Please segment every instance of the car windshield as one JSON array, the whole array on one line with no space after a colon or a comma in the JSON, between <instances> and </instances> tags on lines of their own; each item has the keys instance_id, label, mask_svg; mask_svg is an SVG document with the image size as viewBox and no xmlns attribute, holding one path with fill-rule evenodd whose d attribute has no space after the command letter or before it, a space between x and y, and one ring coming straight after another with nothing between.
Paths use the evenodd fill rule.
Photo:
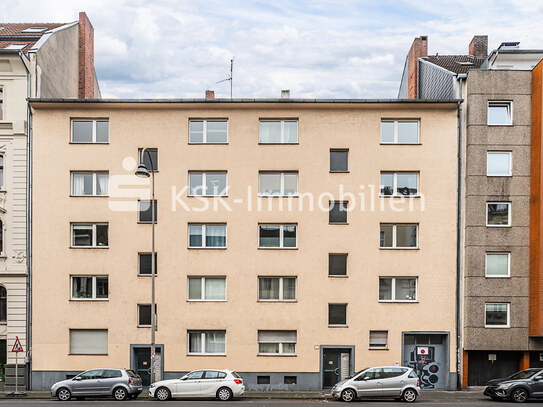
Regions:
<instances>
[{"instance_id":1,"label":"car windshield","mask_svg":"<svg viewBox=\"0 0 543 407\"><path fill-rule=\"evenodd\" d=\"M234 371L233 373L232 371L232 375L237 378L242 379L242 378L238 373Z\"/></svg>"},{"instance_id":2,"label":"car windshield","mask_svg":"<svg viewBox=\"0 0 543 407\"><path fill-rule=\"evenodd\" d=\"M508 379L513 379L511 380L520 379L527 379L532 377L541 371L539 370L525 370L518 372L508 377Z\"/></svg>"},{"instance_id":3,"label":"car windshield","mask_svg":"<svg viewBox=\"0 0 543 407\"><path fill-rule=\"evenodd\" d=\"M349 378L355 377L366 370L370 368L365 368L363 369L358 371L353 374L354 375L349 376Z\"/></svg>"},{"instance_id":4,"label":"car windshield","mask_svg":"<svg viewBox=\"0 0 543 407\"><path fill-rule=\"evenodd\" d=\"M135 372L131 370L128 370L126 371L131 378L139 378L139 377Z\"/></svg>"}]
</instances>

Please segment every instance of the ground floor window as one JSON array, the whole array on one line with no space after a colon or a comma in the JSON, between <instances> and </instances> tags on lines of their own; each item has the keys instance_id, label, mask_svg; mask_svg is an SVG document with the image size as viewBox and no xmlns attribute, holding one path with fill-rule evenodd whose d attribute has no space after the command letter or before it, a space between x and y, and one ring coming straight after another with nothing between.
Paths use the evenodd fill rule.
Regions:
<instances>
[{"instance_id":1,"label":"ground floor window","mask_svg":"<svg viewBox=\"0 0 543 407\"><path fill-rule=\"evenodd\" d=\"M296 353L297 332L285 330L278 331L268 330L258 330L258 353L261 355L295 355Z\"/></svg>"},{"instance_id":2,"label":"ground floor window","mask_svg":"<svg viewBox=\"0 0 543 407\"><path fill-rule=\"evenodd\" d=\"M507 303L486 303L485 306L485 327L500 327L505 328L509 327L510 320L509 310L511 305Z\"/></svg>"},{"instance_id":3,"label":"ground floor window","mask_svg":"<svg viewBox=\"0 0 543 407\"><path fill-rule=\"evenodd\" d=\"M70 329L69 333L70 345L70 354L102 355L107 355L108 351L108 329Z\"/></svg>"},{"instance_id":4,"label":"ground floor window","mask_svg":"<svg viewBox=\"0 0 543 407\"><path fill-rule=\"evenodd\" d=\"M226 354L226 331L212 330L208 331L188 331L188 354Z\"/></svg>"}]
</instances>

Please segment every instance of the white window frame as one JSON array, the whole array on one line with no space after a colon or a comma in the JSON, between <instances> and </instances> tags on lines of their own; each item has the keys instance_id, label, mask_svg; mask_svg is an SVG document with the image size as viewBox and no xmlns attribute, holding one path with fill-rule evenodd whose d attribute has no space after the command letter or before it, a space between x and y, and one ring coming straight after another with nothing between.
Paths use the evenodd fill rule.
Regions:
<instances>
[{"instance_id":1,"label":"white window frame","mask_svg":"<svg viewBox=\"0 0 543 407\"><path fill-rule=\"evenodd\" d=\"M210 330L187 330L187 356L199 355L218 356L227 356L227 333L225 329L212 329ZM205 345L206 347L206 336L208 332L224 332L225 342L225 352L223 353L210 352L206 352ZM194 333L200 333L201 336L202 352L190 352L190 333L196 334Z\"/></svg>"},{"instance_id":2,"label":"white window frame","mask_svg":"<svg viewBox=\"0 0 543 407\"><path fill-rule=\"evenodd\" d=\"M419 249L419 223L380 223L380 228L382 224L383 225L393 225L392 234L392 239L393 247L381 247L380 243L379 248L383 250L412 250ZM416 225L416 246L412 247L397 247L397 225Z\"/></svg>"},{"instance_id":3,"label":"white window frame","mask_svg":"<svg viewBox=\"0 0 543 407\"><path fill-rule=\"evenodd\" d=\"M70 142L76 144L109 144L109 119L85 119L71 118L71 137ZM92 136L92 141L78 142L80 141L74 141L73 137L74 133L74 122L92 122L93 124L92 129L93 127ZM97 131L96 133L97 122L108 122L108 140L104 142L105 141L99 141L101 142L96 141L96 137Z\"/></svg>"},{"instance_id":4,"label":"white window frame","mask_svg":"<svg viewBox=\"0 0 543 407\"><path fill-rule=\"evenodd\" d=\"M298 187L299 175L299 171L259 171L259 197L288 197L292 196L294 197L299 196ZM280 174L280 192L278 195L270 194L265 194L260 192L261 181L260 177L262 174L271 175L275 175ZM296 194L285 194L285 173L290 175L295 174L296 176Z\"/></svg>"},{"instance_id":5,"label":"white window frame","mask_svg":"<svg viewBox=\"0 0 543 407\"><path fill-rule=\"evenodd\" d=\"M257 302L297 302L298 285L297 276L273 276L259 275L257 283ZM272 279L279 279L279 299L260 299L260 280L265 278ZM295 279L295 294L294 299L284 299L284 294L283 290L284 284L284 278L291 278Z\"/></svg>"},{"instance_id":6,"label":"white window frame","mask_svg":"<svg viewBox=\"0 0 543 407\"><path fill-rule=\"evenodd\" d=\"M511 202L495 202L491 201L493 202L486 202L486 227L497 228L511 227L512 207ZM491 204L507 204L508 206L508 223L505 225L492 225L488 223L488 216L489 212L488 207Z\"/></svg>"},{"instance_id":7,"label":"white window frame","mask_svg":"<svg viewBox=\"0 0 543 407\"><path fill-rule=\"evenodd\" d=\"M188 182L189 187L188 192L188 196L193 197L216 197L214 196L227 197L228 195L228 188L229 190L228 182L228 175L227 171L189 171ZM207 174L224 174L226 177L226 188L223 192L225 193L219 195L209 194L207 190ZM192 194L191 191L190 178L191 174L202 174L202 185L200 185L203 192L205 189L206 194L196 195Z\"/></svg>"},{"instance_id":8,"label":"white window frame","mask_svg":"<svg viewBox=\"0 0 543 407\"><path fill-rule=\"evenodd\" d=\"M270 330L257 330L257 356L297 356L297 349L298 351L297 343L297 339L298 339L296 330L288 330L280 329L279 331L292 331L296 332L296 342L276 341L262 341L258 340L258 331L268 331ZM260 344L278 344L278 353L260 353ZM285 353L283 350L283 344L294 344L294 349L295 347L294 353Z\"/></svg>"},{"instance_id":9,"label":"white window frame","mask_svg":"<svg viewBox=\"0 0 543 407\"><path fill-rule=\"evenodd\" d=\"M389 346L388 335L388 330L370 330L369 333L369 340L368 345L369 349L374 350L388 350ZM372 337L372 332L386 332L386 344L383 346L378 346L372 345L371 341Z\"/></svg>"},{"instance_id":10,"label":"white window frame","mask_svg":"<svg viewBox=\"0 0 543 407\"><path fill-rule=\"evenodd\" d=\"M221 118L213 119L200 119L194 118L189 120L189 144L229 144L229 123L228 119L219 119ZM226 142L207 142L207 122L226 122ZM194 142L190 140L190 122L203 122L203 127L202 142Z\"/></svg>"},{"instance_id":11,"label":"white window frame","mask_svg":"<svg viewBox=\"0 0 543 407\"><path fill-rule=\"evenodd\" d=\"M512 151L499 151L493 150L491 151L487 151L487 159L486 176L489 177L511 177L512 175ZM508 154L509 156L509 173L507 174L492 175L488 173L488 165L489 159L488 161L489 156L495 154Z\"/></svg>"},{"instance_id":12,"label":"white window frame","mask_svg":"<svg viewBox=\"0 0 543 407\"><path fill-rule=\"evenodd\" d=\"M381 193L382 185L380 185L379 191L380 197L405 197L403 198L420 197L420 171L381 171L380 176L384 174L393 174L393 194L389 195L385 195ZM397 178L398 174L409 174L417 176L417 193L413 195L406 195L398 194L397 189L398 191L398 187ZM381 184L381 178L380 181Z\"/></svg>"},{"instance_id":13,"label":"white window frame","mask_svg":"<svg viewBox=\"0 0 543 407\"><path fill-rule=\"evenodd\" d=\"M227 249L228 240L227 223L188 223L187 234L188 232L188 248L193 249ZM225 226L225 246L206 246L206 238L207 226ZM202 246L190 246L190 226L202 226Z\"/></svg>"},{"instance_id":14,"label":"white window frame","mask_svg":"<svg viewBox=\"0 0 543 407\"><path fill-rule=\"evenodd\" d=\"M192 302L227 302L227 280L226 276L208 276L192 275L188 275L187 278L187 301ZM201 299L190 298L190 279L197 279L197 278L201 279L201 296L205 298L205 281L207 278L214 279L224 279L224 287L225 299L215 299L199 298Z\"/></svg>"},{"instance_id":15,"label":"white window frame","mask_svg":"<svg viewBox=\"0 0 543 407\"><path fill-rule=\"evenodd\" d=\"M489 100L487 104L487 125L490 126L512 126L513 120L513 102L511 101L499 100ZM504 124L490 124L488 121L489 115L488 113L491 106L507 106L508 108L508 123Z\"/></svg>"},{"instance_id":16,"label":"white window frame","mask_svg":"<svg viewBox=\"0 0 543 407\"><path fill-rule=\"evenodd\" d=\"M490 278L510 278L511 254L510 252L486 252L485 255L485 277ZM507 275L489 275L488 272L488 256L490 255L507 255Z\"/></svg>"},{"instance_id":17,"label":"white window frame","mask_svg":"<svg viewBox=\"0 0 543 407\"><path fill-rule=\"evenodd\" d=\"M421 144L420 138L420 131L421 123L420 119L381 119L381 127L383 122L394 122L394 138L392 142L384 142L382 139L382 128L380 135L380 143L385 144L416 145ZM418 123L418 127L417 142L412 143L398 142L398 122L414 122Z\"/></svg>"},{"instance_id":18,"label":"white window frame","mask_svg":"<svg viewBox=\"0 0 543 407\"><path fill-rule=\"evenodd\" d=\"M298 223L285 223L281 224L271 223L258 223L258 248L268 250L266 249L273 250L286 250L297 249L298 239ZM277 247L270 247L260 246L260 226L278 226L280 229L279 241L280 245ZM284 226L296 226L296 245L292 247L284 247Z\"/></svg>"},{"instance_id":19,"label":"white window frame","mask_svg":"<svg viewBox=\"0 0 543 407\"><path fill-rule=\"evenodd\" d=\"M109 223L105 222L104 223L100 222L96 223L82 223L76 222L70 224L71 238L71 248L92 248L105 249L109 248ZM92 231L93 245L89 246L78 246L74 245L74 230L73 226L92 226ZM99 225L108 225L108 246L97 246L96 241L97 237L96 228Z\"/></svg>"},{"instance_id":20,"label":"white window frame","mask_svg":"<svg viewBox=\"0 0 543 407\"><path fill-rule=\"evenodd\" d=\"M70 275L70 299L74 301L109 301L109 275ZM73 297L73 286L74 278L82 278L80 277L92 278L92 298L77 298ZM108 279L108 289L107 298L96 298L97 291L96 280L97 276L99 278L104 278L104 277Z\"/></svg>"},{"instance_id":21,"label":"white window frame","mask_svg":"<svg viewBox=\"0 0 543 407\"><path fill-rule=\"evenodd\" d=\"M299 144L299 119L259 119L259 144L265 144L263 145L270 144ZM260 122L280 122L281 130L280 139L280 143L272 142L262 142L260 136ZM296 122L297 126L297 135L296 142L285 142L285 135L284 126L285 122Z\"/></svg>"},{"instance_id":22,"label":"white window frame","mask_svg":"<svg viewBox=\"0 0 543 407\"><path fill-rule=\"evenodd\" d=\"M76 197L109 197L109 171L71 171L71 196ZM82 194L83 195L74 194L73 188L74 184L74 174L93 174L93 187L92 194L88 195ZM97 179L98 175L108 175L108 195L97 195L97 189L98 181Z\"/></svg>"},{"instance_id":23,"label":"white window frame","mask_svg":"<svg viewBox=\"0 0 543 407\"><path fill-rule=\"evenodd\" d=\"M391 300L384 300L378 299L378 302L387 303L393 302L396 303L415 303L419 302L418 297L418 276L379 276L379 285L378 290L380 286L381 279L391 279ZM399 300L395 299L396 297L396 279L415 279L415 300ZM379 290L378 291L378 298L379 296Z\"/></svg>"},{"instance_id":24,"label":"white window frame","mask_svg":"<svg viewBox=\"0 0 543 407\"><path fill-rule=\"evenodd\" d=\"M496 329L503 328L510 328L510 303L497 302L493 302L491 303L485 303L484 306L484 318L485 328L498 328ZM507 325L488 325L486 319L487 305L506 305L507 307Z\"/></svg>"}]
</instances>

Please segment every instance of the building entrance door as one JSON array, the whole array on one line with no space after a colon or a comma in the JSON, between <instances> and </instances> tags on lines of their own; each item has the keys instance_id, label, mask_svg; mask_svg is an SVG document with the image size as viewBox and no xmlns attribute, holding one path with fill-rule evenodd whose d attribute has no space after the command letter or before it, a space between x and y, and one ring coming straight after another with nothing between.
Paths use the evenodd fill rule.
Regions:
<instances>
[{"instance_id":1,"label":"building entrance door","mask_svg":"<svg viewBox=\"0 0 543 407\"><path fill-rule=\"evenodd\" d=\"M150 383L151 362L150 361L150 347L138 347L133 349L133 362L134 370L142 379L142 383L144 387L149 387ZM157 381L161 380L160 369L162 359L161 356L161 349L157 347L156 352L158 368L155 375Z\"/></svg>"},{"instance_id":2,"label":"building entrance door","mask_svg":"<svg viewBox=\"0 0 543 407\"><path fill-rule=\"evenodd\" d=\"M322 355L323 388L327 389L331 388L340 381L346 379L350 374L350 350L338 349L324 349Z\"/></svg>"}]
</instances>

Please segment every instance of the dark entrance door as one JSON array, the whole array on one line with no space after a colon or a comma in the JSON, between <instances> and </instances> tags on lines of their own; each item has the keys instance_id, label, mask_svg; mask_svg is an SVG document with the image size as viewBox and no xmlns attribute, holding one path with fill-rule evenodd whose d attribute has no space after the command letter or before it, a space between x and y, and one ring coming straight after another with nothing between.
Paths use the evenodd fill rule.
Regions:
<instances>
[{"instance_id":1,"label":"dark entrance door","mask_svg":"<svg viewBox=\"0 0 543 407\"><path fill-rule=\"evenodd\" d=\"M134 349L134 364L136 373L141 377L143 386L148 388L150 384L150 370L151 366L150 359L150 347L139 347ZM161 349L157 347L156 349L157 357L159 357Z\"/></svg>"},{"instance_id":2,"label":"dark entrance door","mask_svg":"<svg viewBox=\"0 0 543 407\"><path fill-rule=\"evenodd\" d=\"M468 386L481 386L486 385L489 380L497 378L505 378L518 371L521 357L521 353L512 351L468 351Z\"/></svg>"},{"instance_id":3,"label":"dark entrance door","mask_svg":"<svg viewBox=\"0 0 543 407\"><path fill-rule=\"evenodd\" d=\"M326 389L331 388L340 381L341 359L341 352L337 350L323 350L323 387Z\"/></svg>"}]
</instances>

